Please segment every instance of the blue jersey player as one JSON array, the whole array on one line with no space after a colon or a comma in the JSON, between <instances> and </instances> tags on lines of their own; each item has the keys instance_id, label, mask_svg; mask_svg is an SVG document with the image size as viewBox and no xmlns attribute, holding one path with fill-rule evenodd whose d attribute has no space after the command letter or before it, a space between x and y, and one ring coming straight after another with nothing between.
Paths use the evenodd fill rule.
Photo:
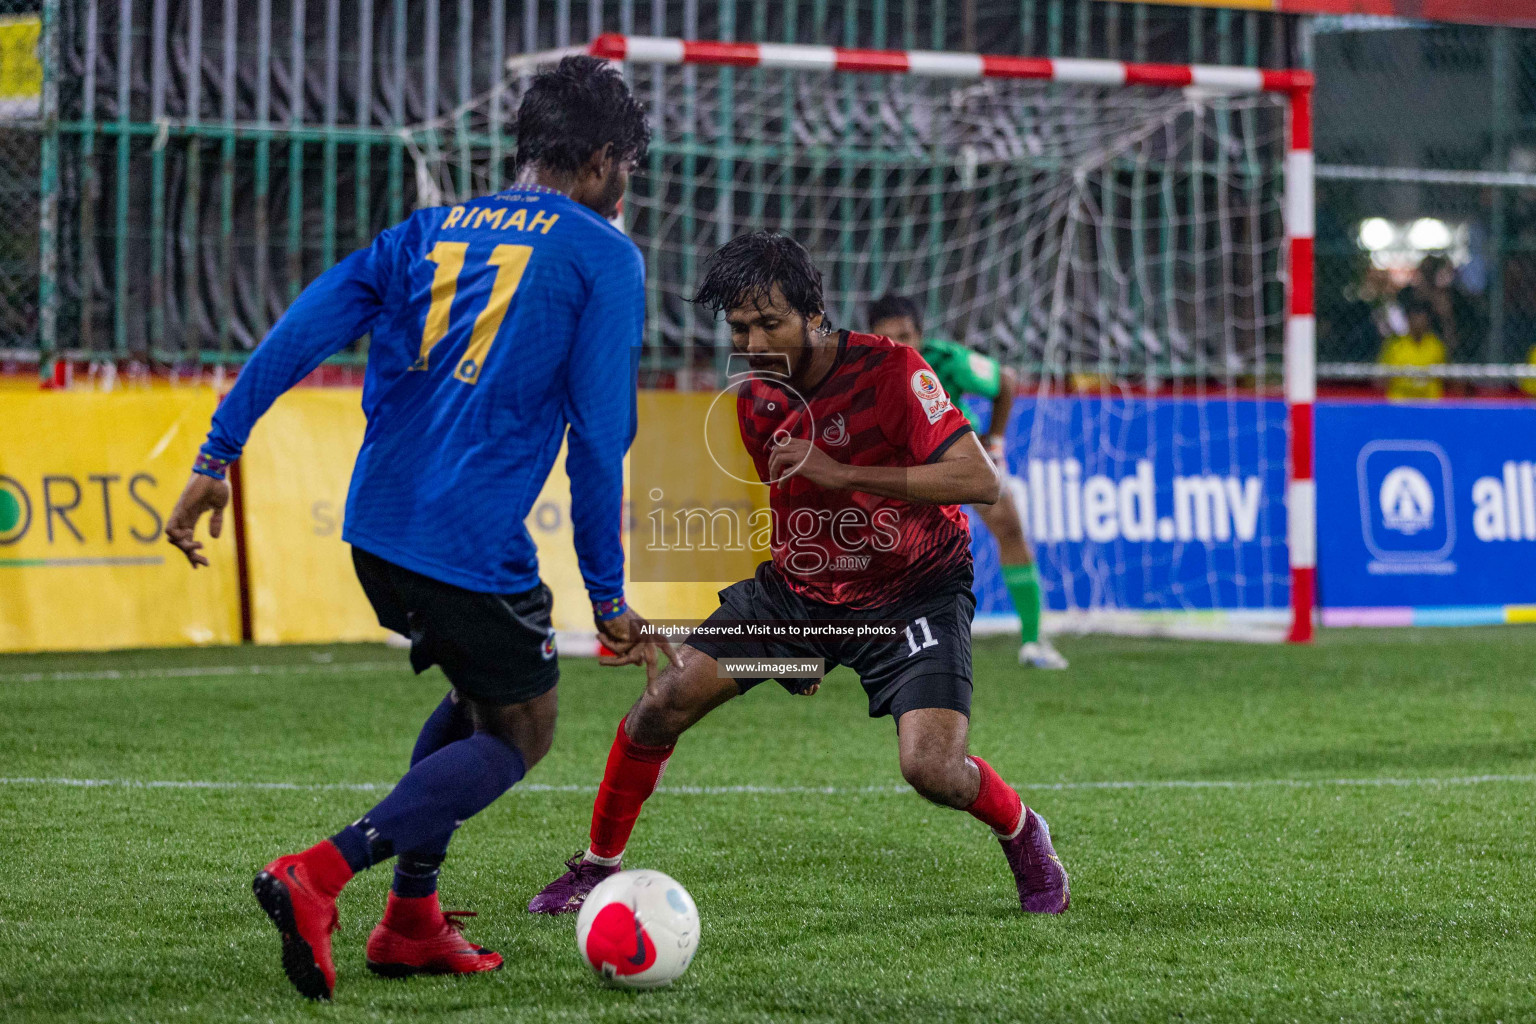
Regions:
<instances>
[{"instance_id":1,"label":"blue jersey player","mask_svg":"<svg viewBox=\"0 0 1536 1024\"><path fill-rule=\"evenodd\" d=\"M636 246L609 223L650 137L644 111L612 64L573 56L534 79L517 112L517 185L450 208L422 210L335 266L306 289L253 355L215 416L192 477L167 524L167 536L195 566L208 564L193 531L204 512L216 537L230 492L223 478L261 414L327 357L364 334L372 336L362 401L368 425L351 480L344 529L362 585L382 624L409 637L415 670L438 664L454 686L420 731L409 770L388 797L326 841L268 863L253 883L256 897L282 936L282 965L296 989L310 998L330 998L336 982L329 937L336 926L336 897L353 874L395 856L395 880L384 917L367 942L367 965L379 974L466 973L500 968L501 956L467 942L436 901L437 874L455 828L509 790L549 749L555 721L557 676L550 592L539 580L535 547L523 522L565 440L575 543L599 632L616 654L608 663L655 663L656 647L637 641L642 621L624 603L621 537L622 461L636 430L635 377L644 316L643 265Z\"/></svg>"}]
</instances>

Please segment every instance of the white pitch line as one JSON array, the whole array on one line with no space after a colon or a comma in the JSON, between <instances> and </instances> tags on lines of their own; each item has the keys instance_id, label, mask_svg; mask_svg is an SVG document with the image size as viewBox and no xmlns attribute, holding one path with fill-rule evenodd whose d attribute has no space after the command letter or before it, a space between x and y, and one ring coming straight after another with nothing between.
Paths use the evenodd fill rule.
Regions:
<instances>
[{"instance_id":1,"label":"white pitch line","mask_svg":"<svg viewBox=\"0 0 1536 1024\"><path fill-rule=\"evenodd\" d=\"M398 661L368 661L325 663L262 664L125 670L65 671L0 674L0 684L15 683L101 681L280 675L331 674L401 671L409 668L408 662L402 659Z\"/></svg>"},{"instance_id":2,"label":"white pitch line","mask_svg":"<svg viewBox=\"0 0 1536 1024\"><path fill-rule=\"evenodd\" d=\"M1221 780L1132 780L1017 784L1017 788L1027 791L1182 789L1242 790L1259 788L1422 787L1465 786L1496 783L1523 784L1536 783L1536 774L1488 774L1450 777ZM309 791L343 791L386 792L393 788L393 783L300 783L255 781L92 779L59 777L0 777L0 785L26 785L80 788ZM910 792L910 787L898 784L857 787L819 786L771 786L746 784L721 786L660 786L656 792L680 795L803 795L848 796L900 794ZM596 793L596 785L531 783L515 786L511 793Z\"/></svg>"}]
</instances>

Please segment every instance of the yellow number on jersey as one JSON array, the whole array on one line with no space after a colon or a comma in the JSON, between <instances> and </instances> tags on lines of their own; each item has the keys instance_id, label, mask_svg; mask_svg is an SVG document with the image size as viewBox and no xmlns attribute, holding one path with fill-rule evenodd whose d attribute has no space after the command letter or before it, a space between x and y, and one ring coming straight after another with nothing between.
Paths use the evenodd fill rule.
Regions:
<instances>
[{"instance_id":1,"label":"yellow number on jersey","mask_svg":"<svg viewBox=\"0 0 1536 1024\"><path fill-rule=\"evenodd\" d=\"M472 385L476 383L485 359L505 317L512 298L519 286L533 250L531 246L502 244L494 248L485 265L497 267L489 299L474 323L469 344L454 374L456 379ZM431 301L424 328L419 355L411 369L426 370L431 349L446 336L450 328L450 312L466 257L468 242L438 242L424 258L436 264L431 290Z\"/></svg>"},{"instance_id":2,"label":"yellow number on jersey","mask_svg":"<svg viewBox=\"0 0 1536 1024\"><path fill-rule=\"evenodd\" d=\"M411 369L427 370L430 350L448 334L450 310L456 293L458 276L462 270L469 243L457 242L438 242L424 258L436 264L431 290L431 301L424 329L418 358Z\"/></svg>"},{"instance_id":3,"label":"yellow number on jersey","mask_svg":"<svg viewBox=\"0 0 1536 1024\"><path fill-rule=\"evenodd\" d=\"M487 261L488 265L498 267L487 304L478 316L473 327L470 343L455 373L455 378L470 384L475 384L485 358L502 324L512 297L517 290L533 250L531 246L503 244L495 247Z\"/></svg>"}]
</instances>

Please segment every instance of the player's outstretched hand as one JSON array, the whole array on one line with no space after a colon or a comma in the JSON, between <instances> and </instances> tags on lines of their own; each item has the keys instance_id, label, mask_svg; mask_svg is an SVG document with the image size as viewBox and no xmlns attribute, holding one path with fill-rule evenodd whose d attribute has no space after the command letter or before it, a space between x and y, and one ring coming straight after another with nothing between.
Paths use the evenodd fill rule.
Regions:
<instances>
[{"instance_id":1,"label":"player's outstretched hand","mask_svg":"<svg viewBox=\"0 0 1536 1024\"><path fill-rule=\"evenodd\" d=\"M641 640L640 636L648 622L630 607L615 619L595 622L600 640L615 654L599 656L599 663L606 666L642 664L646 666L648 678L653 677L658 667L658 655L665 654L669 662L676 660L676 653L671 642L664 638L656 640Z\"/></svg>"},{"instance_id":2,"label":"player's outstretched hand","mask_svg":"<svg viewBox=\"0 0 1536 1024\"><path fill-rule=\"evenodd\" d=\"M645 624L645 620L632 608L627 608L616 617L606 620L594 619L598 635L605 645L617 655L627 655L637 643L641 629ZM635 662L624 662L628 664Z\"/></svg>"},{"instance_id":3,"label":"player's outstretched hand","mask_svg":"<svg viewBox=\"0 0 1536 1024\"><path fill-rule=\"evenodd\" d=\"M817 486L829 489L841 489L844 485L844 477L847 467L808 440L799 438L788 438L774 447L769 458L768 477L769 483L778 483L792 476L798 476Z\"/></svg>"},{"instance_id":4,"label":"player's outstretched hand","mask_svg":"<svg viewBox=\"0 0 1536 1024\"><path fill-rule=\"evenodd\" d=\"M230 488L228 483L202 474L193 473L165 524L166 539L184 554L193 568L210 565L207 557L201 553L204 545L195 539L196 526L204 513L210 513L209 530L210 537L217 538L221 535L224 510L230 500Z\"/></svg>"},{"instance_id":5,"label":"player's outstretched hand","mask_svg":"<svg viewBox=\"0 0 1536 1024\"><path fill-rule=\"evenodd\" d=\"M659 655L664 648L670 661L676 657L669 643L663 648L655 642L646 641L634 644L625 653L600 654L598 660L600 665L611 667L631 665L644 665L648 683L654 679L660 667Z\"/></svg>"}]
</instances>

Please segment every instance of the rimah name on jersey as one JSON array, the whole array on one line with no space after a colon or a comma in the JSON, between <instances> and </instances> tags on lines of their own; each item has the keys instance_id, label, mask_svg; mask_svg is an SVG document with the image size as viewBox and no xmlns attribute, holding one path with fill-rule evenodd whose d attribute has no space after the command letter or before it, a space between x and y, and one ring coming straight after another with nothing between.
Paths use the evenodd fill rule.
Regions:
<instances>
[{"instance_id":1,"label":"rimah name on jersey","mask_svg":"<svg viewBox=\"0 0 1536 1024\"><path fill-rule=\"evenodd\" d=\"M559 214L535 211L533 217L529 219L527 207L509 210L503 207L478 207L471 209L463 204L452 208L443 224L443 228L516 230L528 232L537 231L546 235L559 219Z\"/></svg>"}]
</instances>

